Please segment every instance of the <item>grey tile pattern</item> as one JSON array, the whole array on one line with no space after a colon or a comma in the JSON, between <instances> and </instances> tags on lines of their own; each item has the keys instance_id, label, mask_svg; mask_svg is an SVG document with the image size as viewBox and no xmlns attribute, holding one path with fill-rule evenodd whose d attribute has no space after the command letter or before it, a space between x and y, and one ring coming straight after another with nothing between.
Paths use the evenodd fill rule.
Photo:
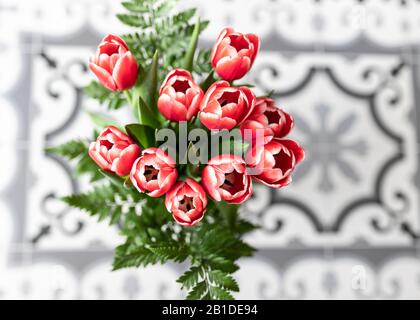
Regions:
<instances>
[{"instance_id":1,"label":"grey tile pattern","mask_svg":"<svg viewBox=\"0 0 420 320\"><path fill-rule=\"evenodd\" d=\"M420 2L375 0L356 1L306 0L240 0L194 1L183 1L182 6L197 5L204 16L212 21L200 44L210 46L220 29L227 24L243 31L259 33L264 44L252 72L244 82L253 81L259 94L275 89L276 102L294 115L296 122L295 138L306 147L307 159L296 173L293 184L288 189L274 190L257 186L254 196L244 207L243 214L261 224L263 228L247 239L261 250L256 257L242 261L237 277L242 288L237 298L264 299L382 299L420 299L420 269L419 150L420 122L418 112L420 101ZM83 97L81 89L91 77L86 65L87 58L105 32L122 33L124 29L113 16L119 9L118 1L108 0L60 0L24 1L0 0L0 117L2 124L0 145L0 298L110 299L182 298L175 280L184 267L177 265L156 266L142 270L127 270L111 273L110 268L113 247L121 241L116 230L60 203L56 197L88 188L87 181L77 181L71 178L72 167L59 159L45 155L44 148L73 137L90 135L89 122L83 110L101 110L96 103ZM127 120L129 115L122 111L117 116Z\"/></svg>"}]
</instances>

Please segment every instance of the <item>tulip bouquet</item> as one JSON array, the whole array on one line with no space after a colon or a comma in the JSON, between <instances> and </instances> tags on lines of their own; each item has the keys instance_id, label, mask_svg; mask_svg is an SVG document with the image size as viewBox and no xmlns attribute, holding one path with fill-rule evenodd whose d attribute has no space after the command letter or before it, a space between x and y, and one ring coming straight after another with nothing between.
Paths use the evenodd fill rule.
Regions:
<instances>
[{"instance_id":1,"label":"tulip bouquet","mask_svg":"<svg viewBox=\"0 0 420 320\"><path fill-rule=\"evenodd\" d=\"M88 96L96 99L110 111L127 106L131 108L135 121L124 126L106 115L89 113L98 130L94 134L95 141L75 140L47 150L76 162L75 174L89 174L92 184L92 190L62 198L66 203L118 226L126 242L116 249L113 269L136 267L168 262L189 262L190 267L178 280L188 292L189 299L232 299L231 292L240 290L232 275L238 268L236 262L239 258L252 255L254 249L243 241L243 236L258 227L240 216L239 206L252 196L252 183L261 183L273 188L280 188L290 184L292 171L304 157L304 150L294 141L286 138L293 126L293 118L268 97L256 97L249 85L241 85L236 82L250 71L259 51L260 39L255 34L243 34L228 27L222 30L212 50L197 49L198 37L209 22L191 22L195 14L195 9L173 13L173 1L133 0L122 3L128 12L117 16L122 22L137 29L134 33L121 36L106 35L89 61L89 67L98 80L91 83L85 90Z\"/></svg>"}]
</instances>

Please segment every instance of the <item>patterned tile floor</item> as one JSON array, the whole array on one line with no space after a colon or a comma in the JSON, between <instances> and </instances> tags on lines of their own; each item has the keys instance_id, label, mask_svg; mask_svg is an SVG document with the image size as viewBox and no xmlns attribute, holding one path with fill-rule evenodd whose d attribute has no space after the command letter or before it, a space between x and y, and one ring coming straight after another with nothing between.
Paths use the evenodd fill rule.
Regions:
<instances>
[{"instance_id":1,"label":"patterned tile floor","mask_svg":"<svg viewBox=\"0 0 420 320\"><path fill-rule=\"evenodd\" d=\"M264 45L248 80L257 82L259 92L275 89L277 102L293 114L296 120L295 136L307 149L307 160L296 173L294 185L279 192L257 187L253 199L247 203L244 214L262 224L264 228L248 238L260 250L256 258L244 260L237 276L242 288L238 298L263 299L384 299L420 299L420 213L419 209L420 65L420 1L374 0L316 1L308 0L194 1L183 1L182 6L197 5L204 16L212 21L201 45L210 46L223 25L231 25L245 32L259 33ZM139 271L131 270L109 273L112 249L120 240L116 231L62 205L56 197L88 187L86 181L74 181L70 175L72 168L58 159L46 156L43 149L72 137L90 135L84 110L98 110L98 105L82 96L81 88L91 77L86 67L86 60L103 34L124 32L113 15L119 9L118 0L0 0L0 118L2 126L0 140L0 298L139 299L181 297L175 280L182 266L158 266Z\"/></svg>"}]
</instances>

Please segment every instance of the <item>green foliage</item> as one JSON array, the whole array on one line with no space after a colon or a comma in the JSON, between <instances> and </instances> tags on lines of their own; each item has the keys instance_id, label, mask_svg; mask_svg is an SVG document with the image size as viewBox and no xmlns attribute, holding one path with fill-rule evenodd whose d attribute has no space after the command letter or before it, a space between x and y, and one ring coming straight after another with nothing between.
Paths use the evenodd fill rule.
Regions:
<instances>
[{"instance_id":1,"label":"green foliage","mask_svg":"<svg viewBox=\"0 0 420 320\"><path fill-rule=\"evenodd\" d=\"M201 267L193 266L182 275L177 281L178 282L182 284L182 288L190 289L198 283L203 274Z\"/></svg>"},{"instance_id":2,"label":"green foliage","mask_svg":"<svg viewBox=\"0 0 420 320\"><path fill-rule=\"evenodd\" d=\"M88 147L86 143L84 141L80 140L72 140L56 147L48 148L46 151L51 154L55 154L60 156L65 157L69 160L73 160L86 153L87 153Z\"/></svg>"},{"instance_id":3,"label":"green foliage","mask_svg":"<svg viewBox=\"0 0 420 320\"><path fill-rule=\"evenodd\" d=\"M186 260L188 256L189 252L188 246L182 245L178 244L180 243L174 242L168 242L166 243L153 244L149 246L149 250L152 252L162 260L172 260L175 262L182 262Z\"/></svg>"},{"instance_id":4,"label":"green foliage","mask_svg":"<svg viewBox=\"0 0 420 320\"><path fill-rule=\"evenodd\" d=\"M193 67L193 71L198 74L207 74L212 73L213 69L212 67L210 58L211 54L211 50L207 49L199 49L196 58L196 62L194 66ZM213 83L216 80L214 79Z\"/></svg>"},{"instance_id":5,"label":"green foliage","mask_svg":"<svg viewBox=\"0 0 420 320\"><path fill-rule=\"evenodd\" d=\"M119 188L124 185L124 179L114 174L101 169L99 169L99 172L106 178L115 186Z\"/></svg>"},{"instance_id":6,"label":"green foliage","mask_svg":"<svg viewBox=\"0 0 420 320\"><path fill-rule=\"evenodd\" d=\"M186 53L191 41L194 30L195 21L191 22L196 14L196 9L190 9L175 13L173 9L178 0L157 1L153 0L133 0L122 3L127 12L116 16L122 23L139 29L134 32L123 36L128 45L142 68L146 69L152 60L154 52L158 51L161 55L158 74L159 81L161 81L171 69L181 67ZM210 71L211 65L208 59L205 58L209 56L209 50L200 50L195 57L194 68L194 72L201 75ZM207 26L209 21L202 21L197 32L199 35Z\"/></svg>"},{"instance_id":7,"label":"green foliage","mask_svg":"<svg viewBox=\"0 0 420 320\"><path fill-rule=\"evenodd\" d=\"M209 282L213 284L214 286L218 286L222 288L237 292L239 291L239 288L237 283L235 279L231 276L230 275L219 270L213 270L208 273L208 276Z\"/></svg>"},{"instance_id":8,"label":"green foliage","mask_svg":"<svg viewBox=\"0 0 420 320\"><path fill-rule=\"evenodd\" d=\"M125 126L125 127L127 134L140 144L144 150L145 149L151 147L155 145L155 131L149 126L138 124L130 124Z\"/></svg>"},{"instance_id":9,"label":"green foliage","mask_svg":"<svg viewBox=\"0 0 420 320\"><path fill-rule=\"evenodd\" d=\"M234 299L230 292L232 291L236 292L240 291L238 285L235 279L229 274L219 270L215 270L194 266L183 274L178 280L184 288L190 289L190 290L186 298L191 300L200 299L208 299L229 300Z\"/></svg>"},{"instance_id":10,"label":"green foliage","mask_svg":"<svg viewBox=\"0 0 420 320\"><path fill-rule=\"evenodd\" d=\"M187 297L188 300L198 300L203 299L208 292L208 287L206 281L203 280L196 284L193 288L189 293Z\"/></svg>"},{"instance_id":11,"label":"green foliage","mask_svg":"<svg viewBox=\"0 0 420 320\"><path fill-rule=\"evenodd\" d=\"M143 125L157 128L158 127L160 126L159 120L158 113L151 108L150 105L145 102L142 97L136 95L135 97L136 99L134 105L136 109L136 113L140 124Z\"/></svg>"},{"instance_id":12,"label":"green foliage","mask_svg":"<svg viewBox=\"0 0 420 320\"><path fill-rule=\"evenodd\" d=\"M200 85L200 86L204 92L207 91L207 90L216 80L214 73L214 70L210 70L208 75Z\"/></svg>"},{"instance_id":13,"label":"green foliage","mask_svg":"<svg viewBox=\"0 0 420 320\"><path fill-rule=\"evenodd\" d=\"M182 287L189 290L188 299L233 299L231 292L239 291L237 283L231 274L239 269L235 262L240 258L251 255L255 250L240 239L243 234L253 230L255 226L239 217L238 206L230 206L229 219L223 217L229 213L220 211L225 204L214 205L210 202L209 211L204 220L197 226L193 228L182 228L176 232L176 224L165 208L162 198L152 198L138 192L133 188L128 189L124 187L124 179L110 173L99 171L112 183L93 186L92 190L85 193L64 197L63 201L69 205L84 211L93 216L97 217L99 221L108 220L110 224L118 224L121 230L121 234L126 237L126 243L116 248L113 266L114 270L131 267L144 267L150 265L172 261L177 263L190 260L193 265L178 280ZM75 157L82 149L77 143L72 147L65 145L60 148L66 155ZM79 146L81 150L74 150ZM212 222L212 218L217 220Z\"/></svg>"},{"instance_id":14,"label":"green foliage","mask_svg":"<svg viewBox=\"0 0 420 320\"><path fill-rule=\"evenodd\" d=\"M200 223L191 234L190 250L193 264L191 268L184 273L178 280L182 287L190 290L187 299L233 299L231 292L239 291L237 281L230 275L239 269L236 263L239 258L252 255L254 249L241 240L242 235L250 231L254 230L255 226L239 217L239 206L235 206L224 203L220 203L216 204L210 201L208 207L208 213L207 218L210 214L216 221L211 222L208 218L204 223Z\"/></svg>"},{"instance_id":15,"label":"green foliage","mask_svg":"<svg viewBox=\"0 0 420 320\"><path fill-rule=\"evenodd\" d=\"M144 74L140 73L141 83L138 89L139 95L145 103L150 109L153 113L152 116L158 114L156 105L157 99L156 94L157 96L158 78L159 60L159 56L158 51L155 51L151 62L147 70Z\"/></svg>"},{"instance_id":16,"label":"green foliage","mask_svg":"<svg viewBox=\"0 0 420 320\"><path fill-rule=\"evenodd\" d=\"M84 91L87 96L96 100L101 104L107 106L108 109L113 110L121 109L120 108L125 105L125 101L124 97L121 92L114 92L110 91L104 87L97 81L92 81L89 85L84 88Z\"/></svg>"},{"instance_id":17,"label":"green foliage","mask_svg":"<svg viewBox=\"0 0 420 320\"><path fill-rule=\"evenodd\" d=\"M173 239L175 223L165 207L161 198L153 198L138 194L135 190L131 189L133 196L142 197L141 208L141 212L137 213L135 210L131 210L125 214L121 226L121 233L127 238L126 243L118 247L115 254L113 266L114 270L122 268L145 266L158 263L164 263L169 260L176 262L181 262L186 260L189 256L189 248L181 238Z\"/></svg>"},{"instance_id":18,"label":"green foliage","mask_svg":"<svg viewBox=\"0 0 420 320\"><path fill-rule=\"evenodd\" d=\"M114 224L118 222L123 212L123 206L118 204L115 197L116 188L111 185L95 186L92 190L86 193L73 195L62 198L63 201L69 205L84 211L93 216L97 217L99 222L109 218L110 224Z\"/></svg>"},{"instance_id":19,"label":"green foliage","mask_svg":"<svg viewBox=\"0 0 420 320\"><path fill-rule=\"evenodd\" d=\"M117 247L115 253L113 265L113 270L118 270L123 268L136 267L146 266L155 264L159 262L159 257L148 249L144 247L138 247L130 248L131 244L128 242L124 244Z\"/></svg>"},{"instance_id":20,"label":"green foliage","mask_svg":"<svg viewBox=\"0 0 420 320\"><path fill-rule=\"evenodd\" d=\"M85 174L89 175L91 182L94 182L102 179L103 177L98 171L98 167L96 163L89 157L88 152L88 142L80 139L78 140L72 140L65 143L56 147L48 148L46 149L46 153L58 156L63 157L69 160L77 163L74 172L75 176L78 177Z\"/></svg>"},{"instance_id":21,"label":"green foliage","mask_svg":"<svg viewBox=\"0 0 420 320\"><path fill-rule=\"evenodd\" d=\"M118 128L123 131L125 131L124 130L113 118L103 114L95 112L88 111L86 112L90 119L97 129L101 131L106 127L110 125L112 125Z\"/></svg>"},{"instance_id":22,"label":"green foliage","mask_svg":"<svg viewBox=\"0 0 420 320\"><path fill-rule=\"evenodd\" d=\"M183 69L190 70L188 71L193 71L194 59L195 54L198 42L198 38L200 33L200 20L198 20L194 27L188 47L184 57L184 60L182 65Z\"/></svg>"}]
</instances>

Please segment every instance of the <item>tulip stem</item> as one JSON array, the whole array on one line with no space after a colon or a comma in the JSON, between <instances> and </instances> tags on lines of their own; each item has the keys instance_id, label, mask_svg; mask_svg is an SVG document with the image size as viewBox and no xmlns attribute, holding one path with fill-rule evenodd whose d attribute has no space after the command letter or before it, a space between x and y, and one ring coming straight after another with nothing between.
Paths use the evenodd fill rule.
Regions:
<instances>
[{"instance_id":1,"label":"tulip stem","mask_svg":"<svg viewBox=\"0 0 420 320\"><path fill-rule=\"evenodd\" d=\"M135 105L133 105L133 96L130 92L129 90L125 90L124 93L127 101L129 105L133 115L135 119L139 119L139 116L138 111Z\"/></svg>"},{"instance_id":2,"label":"tulip stem","mask_svg":"<svg viewBox=\"0 0 420 320\"><path fill-rule=\"evenodd\" d=\"M132 100L131 95L129 91L130 90L125 90L124 93L128 103L129 103L130 107L132 104Z\"/></svg>"}]
</instances>

